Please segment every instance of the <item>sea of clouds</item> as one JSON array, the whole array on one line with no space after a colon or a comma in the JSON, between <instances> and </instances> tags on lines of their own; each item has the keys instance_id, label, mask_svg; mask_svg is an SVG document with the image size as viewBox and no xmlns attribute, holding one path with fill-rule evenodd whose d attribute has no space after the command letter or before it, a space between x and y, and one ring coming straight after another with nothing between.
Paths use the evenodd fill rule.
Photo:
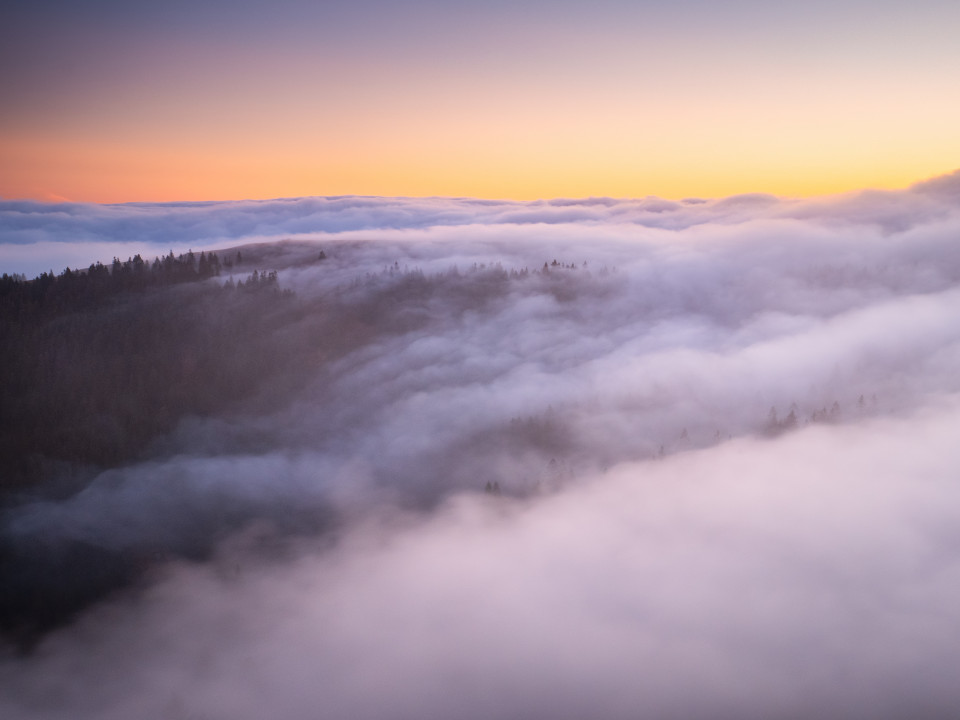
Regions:
<instances>
[{"instance_id":1,"label":"sea of clouds","mask_svg":"<svg viewBox=\"0 0 960 720\"><path fill-rule=\"evenodd\" d=\"M960 704L954 673L960 658L960 174L904 189L806 200L753 196L687 201L593 199L515 203L453 199L314 198L263 202L103 206L0 203L0 271L78 264L109 254L237 246L279 269L280 282L310 308L357 307L369 317L368 334L341 353L337 336L318 340L316 366L291 378L299 391L283 404L252 401L240 415L186 419L141 462L102 473L69 498L41 499L9 508L1 519L6 536L53 546L81 542L113 551L160 550L162 557L139 588L104 600L26 655L0 656L0 715L6 718L796 718L950 717ZM224 512L239 517L206 560L190 559L189 547ZM304 329L294 324L276 328L277 337Z\"/></svg>"}]
</instances>

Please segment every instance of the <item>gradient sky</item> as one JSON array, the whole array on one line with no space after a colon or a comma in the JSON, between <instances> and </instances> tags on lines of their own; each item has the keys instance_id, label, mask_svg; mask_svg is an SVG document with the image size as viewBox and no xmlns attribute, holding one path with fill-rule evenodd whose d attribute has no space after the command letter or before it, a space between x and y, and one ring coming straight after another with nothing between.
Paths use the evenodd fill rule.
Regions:
<instances>
[{"instance_id":1,"label":"gradient sky","mask_svg":"<svg viewBox=\"0 0 960 720\"><path fill-rule=\"evenodd\" d=\"M562 196L714 196L753 191L805 196L868 187L897 187L960 167L960 2L951 1L811 0L801 3L714 0L550 2L356 0L352 2L254 1L171 2L6 2L0 20L0 197L104 202L258 198L336 194L476 196L521 199Z\"/></svg>"}]
</instances>

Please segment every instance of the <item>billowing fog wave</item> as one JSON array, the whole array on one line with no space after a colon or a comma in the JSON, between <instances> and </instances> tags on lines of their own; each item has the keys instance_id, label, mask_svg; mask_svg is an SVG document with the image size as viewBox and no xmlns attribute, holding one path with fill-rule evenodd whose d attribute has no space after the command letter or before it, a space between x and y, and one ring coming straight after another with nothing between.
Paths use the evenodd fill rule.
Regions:
<instances>
[{"instance_id":1,"label":"billowing fog wave","mask_svg":"<svg viewBox=\"0 0 960 720\"><path fill-rule=\"evenodd\" d=\"M76 494L12 506L2 518L7 536L49 547L80 542L115 552L148 548L158 556L143 582L97 603L28 654L0 660L0 715L6 718L585 718L950 717L960 704L960 553L960 195L954 175L896 193L872 193L802 202L755 196L705 202L599 201L511 205L470 201L351 200L377 221L363 227L305 229L293 239L240 248L296 293L296 320L270 329L279 347L313 329L311 317L347 310L364 319L317 339L315 361L277 377L230 415L186 418L137 462L102 472ZM150 206L151 222L177 228L185 209ZM198 222L222 222L230 208L189 205ZM198 536L213 537L213 554L190 555ZM235 246L262 232L255 222L237 231ZM257 207L247 203L236 212L255 218ZM79 216L113 211L72 207ZM273 386L297 390L270 398Z\"/></svg>"}]
</instances>

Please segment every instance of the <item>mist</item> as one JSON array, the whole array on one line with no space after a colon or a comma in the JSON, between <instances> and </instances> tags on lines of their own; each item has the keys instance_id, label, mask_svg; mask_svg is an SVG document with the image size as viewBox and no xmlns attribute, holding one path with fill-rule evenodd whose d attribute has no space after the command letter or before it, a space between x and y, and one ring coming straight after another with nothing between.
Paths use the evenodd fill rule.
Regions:
<instances>
[{"instance_id":1,"label":"mist","mask_svg":"<svg viewBox=\"0 0 960 720\"><path fill-rule=\"evenodd\" d=\"M285 297L244 301L171 287L180 304L244 337L196 365L205 374L249 356L256 373L220 391L230 396L175 417L123 459L71 468L52 463L42 482L7 497L0 516L11 608L61 593L82 598L23 645L9 639L0 662L0 713L9 718L510 717L725 718L950 716L960 701L951 670L960 660L960 582L956 431L960 419L960 197L956 173L906 189L799 201L756 195L714 200L483 201L350 198L178 205L44 208L0 203L0 248L79 251L131 246L212 248L243 259L229 272L275 271ZM202 282L212 289L229 281L227 272Z\"/></svg>"}]
</instances>

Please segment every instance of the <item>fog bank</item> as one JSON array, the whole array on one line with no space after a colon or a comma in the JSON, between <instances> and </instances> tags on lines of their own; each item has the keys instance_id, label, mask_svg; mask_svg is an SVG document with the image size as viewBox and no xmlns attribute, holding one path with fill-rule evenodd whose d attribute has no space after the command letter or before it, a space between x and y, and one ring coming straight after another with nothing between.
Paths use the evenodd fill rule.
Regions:
<instances>
[{"instance_id":1,"label":"fog bank","mask_svg":"<svg viewBox=\"0 0 960 720\"><path fill-rule=\"evenodd\" d=\"M71 631L50 639L32 659L3 666L4 717L316 717L317 713L358 717L636 717L848 717L947 717L959 699L951 671L958 658L960 581L955 438L960 402L952 396L939 407L902 420L878 420L851 427L812 427L777 440L742 439L654 463L624 463L557 495L525 503L481 496L458 496L428 517L379 515L348 532L333 550L300 544L278 560L248 561L257 528L227 546L210 566L170 565L147 593L93 612Z\"/></svg>"},{"instance_id":2,"label":"fog bank","mask_svg":"<svg viewBox=\"0 0 960 720\"><path fill-rule=\"evenodd\" d=\"M184 416L135 457L114 467L84 467L70 491L36 488L7 503L0 518L9 585L24 597L84 587L93 569L122 565L134 579L84 605L24 655L8 645L0 666L0 714L10 718L485 717L614 718L949 717L960 701L950 670L959 662L957 430L960 418L960 204L956 174L901 191L795 201L755 195L707 201L607 200L528 203L353 198L101 208L0 203L0 249L64 245L63 228L89 233L75 244L125 242L216 242L243 256L233 271L277 270L279 286L295 293L259 319L248 345L259 373L226 404ZM242 307L210 301L205 318Z\"/></svg>"}]
</instances>

